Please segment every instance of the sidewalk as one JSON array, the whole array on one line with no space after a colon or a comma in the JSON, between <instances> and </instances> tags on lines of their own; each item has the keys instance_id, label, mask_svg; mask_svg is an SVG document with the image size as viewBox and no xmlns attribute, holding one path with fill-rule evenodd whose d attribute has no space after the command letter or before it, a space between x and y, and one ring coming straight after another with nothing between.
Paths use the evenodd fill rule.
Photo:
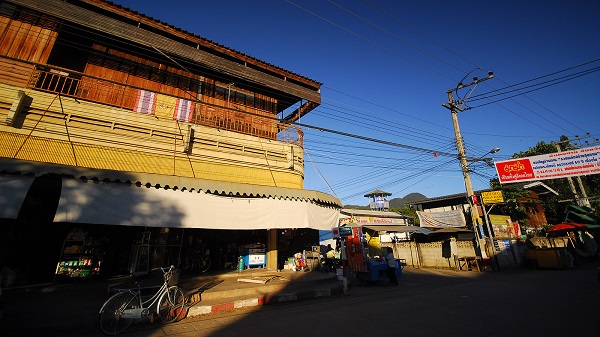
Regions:
<instances>
[{"instance_id":1,"label":"sidewalk","mask_svg":"<svg viewBox=\"0 0 600 337\"><path fill-rule=\"evenodd\" d=\"M307 272L295 272L286 270L278 272L263 270L248 270L241 272L235 271L219 275L215 277L196 278L184 279L180 284L186 291L190 305L187 316L190 317L217 312L223 310L276 303L318 297L323 297L342 294L342 284L333 273Z\"/></svg>"},{"instance_id":2,"label":"sidewalk","mask_svg":"<svg viewBox=\"0 0 600 337\"><path fill-rule=\"evenodd\" d=\"M3 289L5 308L4 316L0 321L0 336L102 336L97 325L98 311L113 288L123 288L134 286L131 277L123 277L106 280L81 279L61 284L48 284L26 287ZM250 269L242 271L226 271L190 276L181 276L179 284L188 298L188 306L187 317L193 317L231 309L342 294L342 284L333 273L280 271L273 271L262 269ZM163 282L158 276L139 281L142 288L151 291Z\"/></svg>"}]
</instances>

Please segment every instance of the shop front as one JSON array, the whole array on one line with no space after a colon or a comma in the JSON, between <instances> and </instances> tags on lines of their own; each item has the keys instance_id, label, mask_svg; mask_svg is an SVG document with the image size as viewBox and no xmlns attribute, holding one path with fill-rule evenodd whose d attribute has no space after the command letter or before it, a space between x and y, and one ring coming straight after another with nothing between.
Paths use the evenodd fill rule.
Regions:
<instances>
[{"instance_id":1,"label":"shop front","mask_svg":"<svg viewBox=\"0 0 600 337\"><path fill-rule=\"evenodd\" d=\"M103 273L102 267L111 265L114 272L122 273L124 264L127 273L142 273L156 266L170 264L185 268L192 248L200 239L207 248L214 266L235 266L243 245L260 245L265 253L258 259L255 254L248 255L247 265L277 269L279 242L282 234L304 229L308 230L329 229L337 225L340 203L337 199L321 192L211 181L167 176L75 168L55 165L30 163L25 166L21 160L13 170L7 169L1 176L2 191L0 198L2 213L2 265L15 269L24 269L35 257L34 250L46 250L39 259L54 275L85 277ZM56 205L42 217L37 215L35 205ZM48 176L50 171L53 184L36 184L36 181ZM20 256L9 253L22 246ZM10 160L3 159L3 167L10 167Z\"/></svg>"}]
</instances>

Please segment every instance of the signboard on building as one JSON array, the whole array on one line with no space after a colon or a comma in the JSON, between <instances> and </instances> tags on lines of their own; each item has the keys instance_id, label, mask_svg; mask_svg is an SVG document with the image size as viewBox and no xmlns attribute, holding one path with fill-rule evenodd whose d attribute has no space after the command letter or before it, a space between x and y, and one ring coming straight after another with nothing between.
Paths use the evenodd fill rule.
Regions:
<instances>
[{"instance_id":1,"label":"signboard on building","mask_svg":"<svg viewBox=\"0 0 600 337\"><path fill-rule=\"evenodd\" d=\"M450 210L452 211L434 212L426 212L416 211L420 221L420 227L462 227L466 226L466 221L462 210Z\"/></svg>"},{"instance_id":2,"label":"signboard on building","mask_svg":"<svg viewBox=\"0 0 600 337\"><path fill-rule=\"evenodd\" d=\"M518 223L513 223L509 216L503 215L498 215L490 214L489 218L495 237L502 238L515 238L520 236L520 231Z\"/></svg>"},{"instance_id":3,"label":"signboard on building","mask_svg":"<svg viewBox=\"0 0 600 337\"><path fill-rule=\"evenodd\" d=\"M499 190L495 191L481 192L482 199L484 204L489 205L489 204L502 203L504 202L502 191L503 190Z\"/></svg>"},{"instance_id":4,"label":"signboard on building","mask_svg":"<svg viewBox=\"0 0 600 337\"><path fill-rule=\"evenodd\" d=\"M511 183L527 181L563 178L575 176L587 175L600 173L600 146L596 146L579 149L522 158L495 162L496 171L497 171L500 183Z\"/></svg>"},{"instance_id":5,"label":"signboard on building","mask_svg":"<svg viewBox=\"0 0 600 337\"><path fill-rule=\"evenodd\" d=\"M352 217L348 217L340 218L340 226L348 225L353 226L359 226L369 224L398 224L402 225L407 223L404 218L388 218L372 216L354 216Z\"/></svg>"}]
</instances>

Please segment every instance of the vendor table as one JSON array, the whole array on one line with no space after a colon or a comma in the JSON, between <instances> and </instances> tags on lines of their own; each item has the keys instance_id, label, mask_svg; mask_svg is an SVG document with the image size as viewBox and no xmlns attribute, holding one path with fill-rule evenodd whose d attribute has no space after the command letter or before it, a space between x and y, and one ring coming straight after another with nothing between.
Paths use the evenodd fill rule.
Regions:
<instances>
[{"instance_id":1,"label":"vendor table","mask_svg":"<svg viewBox=\"0 0 600 337\"><path fill-rule=\"evenodd\" d=\"M468 270L473 270L474 267L478 270L476 271L481 271L481 257L475 256L460 256L462 257L457 257L457 262L456 264L459 270L463 270L464 267Z\"/></svg>"},{"instance_id":2,"label":"vendor table","mask_svg":"<svg viewBox=\"0 0 600 337\"><path fill-rule=\"evenodd\" d=\"M375 282L381 280L388 280L387 272L388 266L387 261L380 259L370 259L368 262L368 272L357 272L356 277L359 281L364 282ZM395 259L396 267L395 272L397 277L402 277L402 269L406 264L405 259Z\"/></svg>"}]
</instances>

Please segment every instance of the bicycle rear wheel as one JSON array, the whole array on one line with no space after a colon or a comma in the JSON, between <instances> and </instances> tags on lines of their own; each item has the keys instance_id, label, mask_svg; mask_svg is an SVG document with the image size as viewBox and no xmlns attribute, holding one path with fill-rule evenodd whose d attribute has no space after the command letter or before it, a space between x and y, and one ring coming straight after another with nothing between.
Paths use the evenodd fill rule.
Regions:
<instances>
[{"instance_id":1,"label":"bicycle rear wheel","mask_svg":"<svg viewBox=\"0 0 600 337\"><path fill-rule=\"evenodd\" d=\"M139 306L139 300L136 295L129 292L121 292L114 295L107 300L100 311L99 318L99 322L102 332L108 335L115 335L122 332L133 322L133 318L126 318L122 317L124 310Z\"/></svg>"},{"instance_id":2,"label":"bicycle rear wheel","mask_svg":"<svg viewBox=\"0 0 600 337\"><path fill-rule=\"evenodd\" d=\"M183 316L185 301L185 297L182 290L177 286L170 286L166 291L161 297L158 303L157 312L161 320L165 323L170 323L174 322Z\"/></svg>"}]
</instances>

